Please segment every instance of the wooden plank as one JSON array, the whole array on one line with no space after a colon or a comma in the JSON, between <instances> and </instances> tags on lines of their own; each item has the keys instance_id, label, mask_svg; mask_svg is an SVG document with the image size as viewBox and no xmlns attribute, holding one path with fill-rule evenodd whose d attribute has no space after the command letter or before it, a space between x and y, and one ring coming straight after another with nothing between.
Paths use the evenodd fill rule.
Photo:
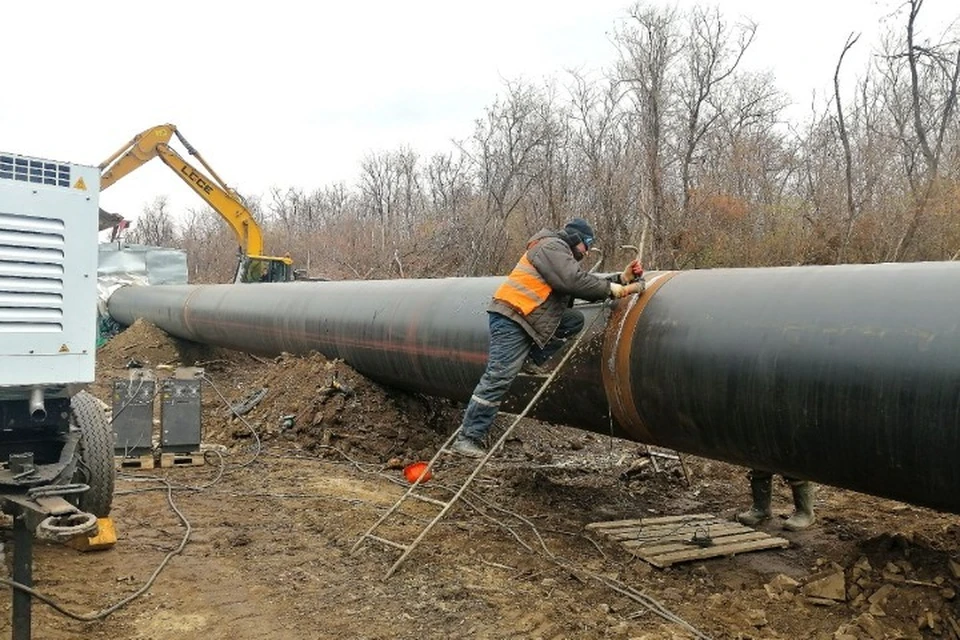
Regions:
<instances>
[{"instance_id":1,"label":"wooden plank","mask_svg":"<svg viewBox=\"0 0 960 640\"><path fill-rule=\"evenodd\" d=\"M766 534L732 521L717 518L711 514L690 514L675 516L590 523L586 527L622 545L632 554L659 568L663 568L677 563L789 546L789 541ZM704 548L691 542L695 536L708 536L713 544Z\"/></svg>"},{"instance_id":2,"label":"wooden plank","mask_svg":"<svg viewBox=\"0 0 960 640\"><path fill-rule=\"evenodd\" d=\"M615 540L654 540L671 536L691 534L695 531L703 530L704 531L725 530L732 527L743 529L743 526L733 522L717 520L647 528L633 528L618 530L604 531L602 534Z\"/></svg>"},{"instance_id":3,"label":"wooden plank","mask_svg":"<svg viewBox=\"0 0 960 640\"><path fill-rule=\"evenodd\" d=\"M705 514L691 514L671 516L666 516L651 518L647 518L642 520L643 523L649 526L655 525L675 523L683 521L704 520L713 519L717 517L713 514Z\"/></svg>"},{"instance_id":4,"label":"wooden plank","mask_svg":"<svg viewBox=\"0 0 960 640\"><path fill-rule=\"evenodd\" d=\"M663 568L677 563L789 546L789 541L745 526L739 523L718 518L711 514L689 514L685 515L603 522L587 524L588 528L622 545L625 549L656 567ZM713 544L705 547L691 543L695 536L709 537Z\"/></svg>"},{"instance_id":5,"label":"wooden plank","mask_svg":"<svg viewBox=\"0 0 960 640\"><path fill-rule=\"evenodd\" d=\"M663 541L688 539L697 532L701 535L706 534L711 536L720 535L726 535L732 533L745 531L744 529L730 525L726 526L720 525L716 525L709 527L692 527L654 533L643 535L629 534L608 536L611 539L618 542L630 542L642 544L655 544Z\"/></svg>"},{"instance_id":6,"label":"wooden plank","mask_svg":"<svg viewBox=\"0 0 960 640\"><path fill-rule=\"evenodd\" d=\"M631 535L635 536L650 535L659 535L677 530L702 528L714 526L719 526L732 523L728 520L711 519L713 520L706 520L688 521L671 524L651 526L635 526L620 528L612 528L599 530L598 533L609 536L616 535Z\"/></svg>"},{"instance_id":7,"label":"wooden plank","mask_svg":"<svg viewBox=\"0 0 960 640\"><path fill-rule=\"evenodd\" d=\"M152 454L147 454L139 456L115 456L115 468L119 470L126 469L140 469L147 470L155 468L155 460Z\"/></svg>"},{"instance_id":8,"label":"wooden plank","mask_svg":"<svg viewBox=\"0 0 960 640\"><path fill-rule=\"evenodd\" d=\"M744 552L775 548L784 548L790 545L789 541L782 538L771 537L766 539L749 541L737 544L715 547L697 548L665 554L651 558L643 558L658 568L664 568L677 563L728 555Z\"/></svg>"},{"instance_id":9,"label":"wooden plank","mask_svg":"<svg viewBox=\"0 0 960 640\"><path fill-rule=\"evenodd\" d=\"M643 519L629 519L631 520L610 521L589 523L585 525L585 529L592 530L602 531L613 528L623 528L639 526L643 523Z\"/></svg>"},{"instance_id":10,"label":"wooden plank","mask_svg":"<svg viewBox=\"0 0 960 640\"><path fill-rule=\"evenodd\" d=\"M367 534L367 538L374 540L382 544L406 551L411 547L408 545L396 542L389 539L378 536L371 534Z\"/></svg>"},{"instance_id":11,"label":"wooden plank","mask_svg":"<svg viewBox=\"0 0 960 640\"><path fill-rule=\"evenodd\" d=\"M204 455L201 453L163 453L160 457L160 464L161 468L169 468L179 466L203 466L205 463Z\"/></svg>"},{"instance_id":12,"label":"wooden plank","mask_svg":"<svg viewBox=\"0 0 960 640\"><path fill-rule=\"evenodd\" d=\"M588 529L601 531L613 528L621 528L635 526L650 526L660 524L664 524L677 523L685 521L696 521L715 518L714 514L688 514L690 515L667 516L660 517L589 523L584 527Z\"/></svg>"},{"instance_id":13,"label":"wooden plank","mask_svg":"<svg viewBox=\"0 0 960 640\"><path fill-rule=\"evenodd\" d=\"M614 540L622 542L626 546L632 547L646 545L656 544L689 539L695 534L707 535L713 538L734 534L753 531L741 525L732 524L722 525L706 528L686 528L670 533L665 533L658 536L626 537L610 536Z\"/></svg>"},{"instance_id":14,"label":"wooden plank","mask_svg":"<svg viewBox=\"0 0 960 640\"><path fill-rule=\"evenodd\" d=\"M702 547L692 544L687 541L666 543L661 545L645 546L624 543L624 547L628 548L635 554L645 559L679 551L720 548L754 540L760 540L769 538L768 534L755 531L749 531L737 534L725 536L721 538L713 538L714 544L708 547Z\"/></svg>"}]
</instances>

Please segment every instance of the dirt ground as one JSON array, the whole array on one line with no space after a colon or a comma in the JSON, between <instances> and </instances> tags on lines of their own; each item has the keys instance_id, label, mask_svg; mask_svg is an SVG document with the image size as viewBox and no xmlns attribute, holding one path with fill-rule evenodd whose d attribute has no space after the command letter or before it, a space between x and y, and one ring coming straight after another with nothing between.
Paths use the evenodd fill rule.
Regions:
<instances>
[{"instance_id":1,"label":"dirt ground","mask_svg":"<svg viewBox=\"0 0 960 640\"><path fill-rule=\"evenodd\" d=\"M37 543L34 561L35 588L71 612L90 618L150 583L144 594L103 619L82 623L36 601L32 610L34 639L203 639L426 638L794 639L960 638L957 592L960 582L960 519L900 503L821 486L816 505L820 522L807 532L782 532L780 517L760 529L790 539L791 547L655 568L585 528L590 522L708 512L730 518L748 499L744 470L716 461L688 457L689 487L677 462L661 458L654 470L641 445L557 426L525 422L481 474L464 501L435 528L389 580L383 579L399 552L370 542L352 550L360 535L401 496L407 485L400 469L409 462L428 459L458 423L459 405L381 388L341 363L318 356L268 359L178 342L139 321L100 349L94 394L110 405L114 380L126 380L133 365L167 376L177 364L204 366L203 421L206 465L122 470L112 512L119 540L110 550L82 553L65 546ZM436 512L432 504L414 503L385 534L398 541L410 541ZM441 499L473 465L447 457L424 488ZM262 400L239 420L228 410L265 388ZM774 508L786 515L790 504L787 486L778 481ZM816 580L826 575L839 582L839 593L825 599ZM10 633L10 598L0 619L0 637ZM7 529L6 566L11 556Z\"/></svg>"}]
</instances>

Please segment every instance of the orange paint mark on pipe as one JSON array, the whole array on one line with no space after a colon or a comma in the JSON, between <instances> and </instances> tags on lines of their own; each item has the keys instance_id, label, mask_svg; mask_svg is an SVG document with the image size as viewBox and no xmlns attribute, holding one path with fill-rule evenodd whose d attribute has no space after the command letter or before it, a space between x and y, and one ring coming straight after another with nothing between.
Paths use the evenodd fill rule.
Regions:
<instances>
[{"instance_id":1,"label":"orange paint mark on pipe","mask_svg":"<svg viewBox=\"0 0 960 640\"><path fill-rule=\"evenodd\" d=\"M615 308L605 330L601 367L602 379L606 396L616 425L638 442L653 443L653 438L639 413L636 400L633 396L630 382L631 378L631 350L634 333L640 318L647 305L659 289L679 272L671 271L656 274L649 282L645 291L640 295L618 303Z\"/></svg>"}]
</instances>

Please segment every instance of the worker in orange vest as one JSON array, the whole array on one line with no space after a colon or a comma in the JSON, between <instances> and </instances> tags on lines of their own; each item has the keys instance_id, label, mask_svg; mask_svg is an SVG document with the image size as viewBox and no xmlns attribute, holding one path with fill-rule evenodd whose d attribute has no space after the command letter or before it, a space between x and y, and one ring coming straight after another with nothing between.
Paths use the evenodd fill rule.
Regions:
<instances>
[{"instance_id":1,"label":"worker in orange vest","mask_svg":"<svg viewBox=\"0 0 960 640\"><path fill-rule=\"evenodd\" d=\"M498 412L501 400L519 373L545 374L544 363L563 346L565 341L583 330L584 318L581 312L569 308L574 298L595 301L641 293L644 289L643 269L635 259L620 273L605 277L593 274L581 268L580 263L594 242L593 228L582 218L573 218L560 230L543 229L528 240L526 250L515 267L495 293L488 309L490 334L487 366L469 401L458 435L451 447L455 452L468 457L481 457L486 454L483 443Z\"/></svg>"}]
</instances>

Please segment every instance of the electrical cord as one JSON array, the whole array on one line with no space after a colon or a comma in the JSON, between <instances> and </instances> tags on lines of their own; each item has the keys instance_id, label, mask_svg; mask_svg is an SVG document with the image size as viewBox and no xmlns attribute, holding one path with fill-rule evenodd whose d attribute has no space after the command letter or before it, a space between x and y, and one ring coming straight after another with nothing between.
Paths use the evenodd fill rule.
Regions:
<instances>
[{"instance_id":1,"label":"electrical cord","mask_svg":"<svg viewBox=\"0 0 960 640\"><path fill-rule=\"evenodd\" d=\"M211 453L216 454L220 462L216 476L208 483L198 486L185 485L172 483L168 479L134 474L119 474L131 482L159 482L164 486L135 490L114 492L114 495L127 495L165 489L168 503L183 525L185 532L178 546L167 554L140 588L135 592L106 608L91 614L81 614L68 610L51 597L28 586L9 579L0 577L0 584L25 593L49 606L66 617L83 622L90 622L102 620L139 597L152 587L156 580L172 559L183 551L192 533L192 526L173 500L173 491L184 490L197 492L205 490L220 482L225 472L226 465L223 456L217 451L206 451L204 457ZM251 425L244 420L244 422L254 435L257 449L253 459L243 464L239 468L251 465L261 451L261 443L258 435ZM143 384L143 377L138 387L130 391L128 400L112 418L114 419L128 406L132 403ZM203 376L222 399L226 402L223 396L208 377Z\"/></svg>"},{"instance_id":2,"label":"electrical cord","mask_svg":"<svg viewBox=\"0 0 960 640\"><path fill-rule=\"evenodd\" d=\"M208 383L220 399L229 410L235 416L245 425L252 435L255 443L254 450L250 460L238 465L234 468L239 469L247 467L254 463L260 455L262 451L262 443L259 435L254 427L248 422L244 416L238 413L210 377L204 373L200 377Z\"/></svg>"},{"instance_id":3,"label":"electrical cord","mask_svg":"<svg viewBox=\"0 0 960 640\"><path fill-rule=\"evenodd\" d=\"M491 520L503 527L514 537L521 546L533 552L533 548L525 542L515 530L477 507L472 501L481 501L490 508L515 517L531 529L547 559L565 570L574 574L579 573L599 582L609 588L642 605L660 617L683 628L699 640L711 640L708 636L668 609L656 599L619 581L576 566L549 550L538 529L528 518L492 503L473 491L468 491L472 500L463 499L465 503L487 519ZM403 485L400 481L384 473L384 466L367 464L375 469L364 470L364 463L355 460L338 448L327 445L321 445L322 449L335 451L361 473L374 473L398 485ZM256 450L253 457L239 468L252 464L262 452L261 441L256 431L242 416L237 413L212 381L204 373L202 377L209 382L214 390L224 403L250 430L256 440ZM604 312L602 308L590 323L590 328ZM457 493L451 488L435 484L437 487L452 493ZM579 345L579 339L567 355L568 357ZM310 459L304 456L276 456ZM682 529L687 523L683 522L675 530ZM289 497L299 498L304 496L297 494Z\"/></svg>"},{"instance_id":4,"label":"electrical cord","mask_svg":"<svg viewBox=\"0 0 960 640\"><path fill-rule=\"evenodd\" d=\"M203 491L217 484L223 477L226 467L222 454L213 451L221 459L216 477L205 485L197 486L173 484L168 479L132 474L123 474L126 479L136 482L161 482L165 486L131 491L115 492L115 495L127 495L149 491L165 489L168 503L181 522L185 530L179 545L168 553L139 589L112 605L92 614L81 614L70 611L50 597L30 587L6 578L0 578L0 584L25 593L49 606L66 617L83 622L90 622L102 620L139 597L151 588L160 574L174 557L183 552L192 532L192 526L173 500L174 490ZM641 604L664 619L680 626L700 640L710 640L708 637L653 598L616 580L576 566L550 551L536 526L527 518L493 503L472 491L468 491L473 500L463 499L466 504L484 517L502 526L527 550L534 551L513 528L483 511L474 504L474 499L497 511L513 516L531 529L547 559L572 574L581 573ZM247 467L254 463L263 452L262 443L258 433L249 422L233 409L231 405L210 378L203 373L202 378L208 382L221 400L249 429L255 440L255 450L251 459L237 466L235 470ZM366 471L362 467L363 463L356 461L335 446L321 446L338 453L362 473L375 473L398 485L403 483L385 474L381 464L378 469ZM435 484L438 488L455 493L454 489ZM306 497L299 494L288 497ZM277 493L276 497L285 497Z\"/></svg>"},{"instance_id":5,"label":"electrical cord","mask_svg":"<svg viewBox=\"0 0 960 640\"><path fill-rule=\"evenodd\" d=\"M528 527L534 536L546 559L573 575L580 574L594 580L636 602L662 618L683 628L699 640L710 640L710 638L650 595L636 589L618 580L589 571L550 551L538 528L530 519L496 504L471 490L467 490L470 499L461 496L461 500L483 517L502 527L523 547L532 553L536 550L525 542L514 528L488 514L473 502L479 502L494 510L513 517ZM406 487L406 484L393 476L385 473L382 464L379 469L363 470L364 463L355 460L341 450L331 446L322 447L335 451L361 473L375 474L398 486ZM437 483L431 483L434 487L452 494L458 493L456 489ZM677 531L688 523L684 522L677 527ZM301 456L294 457L308 459Z\"/></svg>"},{"instance_id":6,"label":"electrical cord","mask_svg":"<svg viewBox=\"0 0 960 640\"><path fill-rule=\"evenodd\" d=\"M204 453L204 457L212 453L217 455L220 462L217 466L217 472L214 478L205 484L197 486L175 483L171 483L168 478L159 479L169 484L172 489L177 490L196 492L200 492L208 489L219 483L227 472L225 462L223 456L217 451L208 451ZM126 473L119 473L120 477L131 482L143 482L158 481L157 477L138 474ZM142 489L115 491L113 495L130 495L150 492L162 489L164 487L154 487Z\"/></svg>"},{"instance_id":7,"label":"electrical cord","mask_svg":"<svg viewBox=\"0 0 960 640\"><path fill-rule=\"evenodd\" d=\"M30 587L6 578L0 578L0 583L12 589L19 590L46 604L58 612L72 619L83 622L91 622L104 619L119 609L142 595L152 587L157 578L173 557L181 553L189 540L192 530L192 526L173 500L173 485L162 478L153 480L166 483L168 503L184 527L185 532L178 546L167 554L143 585L133 593L106 608L91 614L81 614L70 611L48 596Z\"/></svg>"}]
</instances>

